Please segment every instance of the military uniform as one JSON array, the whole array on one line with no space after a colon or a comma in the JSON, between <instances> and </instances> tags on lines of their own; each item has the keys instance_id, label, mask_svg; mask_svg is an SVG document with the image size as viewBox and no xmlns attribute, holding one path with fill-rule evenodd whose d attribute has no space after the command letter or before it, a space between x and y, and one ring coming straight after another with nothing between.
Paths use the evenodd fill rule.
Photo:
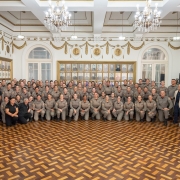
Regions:
<instances>
[{"instance_id":1,"label":"military uniform","mask_svg":"<svg viewBox=\"0 0 180 180\"><path fill-rule=\"evenodd\" d=\"M39 91L42 93L45 89L45 87L43 86L39 86Z\"/></svg>"},{"instance_id":2,"label":"military uniform","mask_svg":"<svg viewBox=\"0 0 180 180\"><path fill-rule=\"evenodd\" d=\"M144 92L144 101L147 101L149 97L149 95L150 95L152 94L148 91L146 92Z\"/></svg>"},{"instance_id":3,"label":"military uniform","mask_svg":"<svg viewBox=\"0 0 180 180\"><path fill-rule=\"evenodd\" d=\"M102 88L101 89L97 88L96 91L99 95L99 98L101 96L103 91L105 90Z\"/></svg>"},{"instance_id":4,"label":"military uniform","mask_svg":"<svg viewBox=\"0 0 180 180\"><path fill-rule=\"evenodd\" d=\"M128 90L124 91L123 95L124 97L124 102L127 102L128 97L132 97L131 98L133 102L133 98L134 94L133 91L126 91Z\"/></svg>"},{"instance_id":5,"label":"military uniform","mask_svg":"<svg viewBox=\"0 0 180 180\"><path fill-rule=\"evenodd\" d=\"M89 94L87 93L89 92L83 92L83 90L80 94L80 100L82 101L83 100L83 96L86 95L88 99Z\"/></svg>"},{"instance_id":6,"label":"military uniform","mask_svg":"<svg viewBox=\"0 0 180 180\"><path fill-rule=\"evenodd\" d=\"M30 95L30 92L26 92L26 94L23 92L21 95L21 97L24 101L25 98L29 99Z\"/></svg>"},{"instance_id":7,"label":"military uniform","mask_svg":"<svg viewBox=\"0 0 180 180\"><path fill-rule=\"evenodd\" d=\"M92 88L94 87L89 87L88 85L87 90L88 94L92 92Z\"/></svg>"},{"instance_id":8,"label":"military uniform","mask_svg":"<svg viewBox=\"0 0 180 180\"><path fill-rule=\"evenodd\" d=\"M70 108L69 117L72 118L70 117L74 116L74 120L77 121L79 116L79 112L81 105L80 99L76 99L75 101L75 99L71 99L70 104ZM74 108L76 110L76 114L74 114Z\"/></svg>"},{"instance_id":9,"label":"military uniform","mask_svg":"<svg viewBox=\"0 0 180 180\"><path fill-rule=\"evenodd\" d=\"M112 112L112 113L114 116L114 118L115 116L118 121L121 121L124 113L123 108L123 103L121 102L116 101L115 103L114 101L114 105L113 108L114 108ZM115 108L115 112L114 110Z\"/></svg>"},{"instance_id":10,"label":"military uniform","mask_svg":"<svg viewBox=\"0 0 180 180\"><path fill-rule=\"evenodd\" d=\"M146 103L146 121L150 122L152 119L154 122L154 118L156 115L156 103L153 99L152 101L147 100Z\"/></svg>"},{"instance_id":11,"label":"military uniform","mask_svg":"<svg viewBox=\"0 0 180 180\"><path fill-rule=\"evenodd\" d=\"M55 100L56 101L59 99L60 93L59 91L54 91L54 89L51 93L52 96Z\"/></svg>"},{"instance_id":12,"label":"military uniform","mask_svg":"<svg viewBox=\"0 0 180 180\"><path fill-rule=\"evenodd\" d=\"M74 94L77 94L77 99L80 99L80 95L78 91L75 92L74 90L71 95L72 99L74 98Z\"/></svg>"},{"instance_id":13,"label":"military uniform","mask_svg":"<svg viewBox=\"0 0 180 180\"><path fill-rule=\"evenodd\" d=\"M174 94L177 89L178 91L178 85L172 86L171 84L168 88L168 95L170 98L173 104L174 104ZM173 118L174 108L174 107L172 107L169 113L170 113L170 114Z\"/></svg>"},{"instance_id":14,"label":"military uniform","mask_svg":"<svg viewBox=\"0 0 180 180\"><path fill-rule=\"evenodd\" d=\"M11 97L17 98L16 97L18 94L21 98L22 100L22 92L21 91L17 92L18 91L13 91Z\"/></svg>"},{"instance_id":15,"label":"military uniform","mask_svg":"<svg viewBox=\"0 0 180 180\"><path fill-rule=\"evenodd\" d=\"M157 93L158 89L158 87L156 86L149 86L148 89L151 93L152 89L155 89Z\"/></svg>"},{"instance_id":16,"label":"military uniform","mask_svg":"<svg viewBox=\"0 0 180 180\"><path fill-rule=\"evenodd\" d=\"M92 92L91 93L90 92L88 96L89 102L93 97L94 99L94 94L96 94Z\"/></svg>"},{"instance_id":17,"label":"military uniform","mask_svg":"<svg viewBox=\"0 0 180 180\"><path fill-rule=\"evenodd\" d=\"M123 99L124 95L123 97L123 91L122 90L120 91L116 91L115 93L115 97L121 96L119 97L121 97L121 101L124 102L124 97Z\"/></svg>"},{"instance_id":18,"label":"military uniform","mask_svg":"<svg viewBox=\"0 0 180 180\"><path fill-rule=\"evenodd\" d=\"M133 102L127 103L129 102L125 102L124 105L124 112L125 110L124 115L124 119L126 120L130 120L128 119L132 120L134 115L134 103ZM128 111L128 115L127 113Z\"/></svg>"},{"instance_id":19,"label":"military uniform","mask_svg":"<svg viewBox=\"0 0 180 180\"><path fill-rule=\"evenodd\" d=\"M44 104L45 103L41 100L35 100L33 104L34 114L34 120L37 121L38 121L39 117L39 113L41 115L41 119L42 121L45 113ZM41 112L36 112L40 110L41 110Z\"/></svg>"},{"instance_id":20,"label":"military uniform","mask_svg":"<svg viewBox=\"0 0 180 180\"><path fill-rule=\"evenodd\" d=\"M6 123L5 118L5 108L7 104L6 102L2 102L1 105L1 109L2 119L3 123Z\"/></svg>"},{"instance_id":21,"label":"military uniform","mask_svg":"<svg viewBox=\"0 0 180 180\"><path fill-rule=\"evenodd\" d=\"M57 118L60 119L60 114L63 121L64 120L66 119L66 111L68 108L67 102L64 98L62 102L60 99L56 102L55 110L56 108ZM60 108L62 111L62 112L59 110Z\"/></svg>"},{"instance_id":22,"label":"military uniform","mask_svg":"<svg viewBox=\"0 0 180 180\"><path fill-rule=\"evenodd\" d=\"M111 100L113 105L114 105L114 104L117 100L117 98L116 97L112 98L110 96L109 100Z\"/></svg>"},{"instance_id":23,"label":"military uniform","mask_svg":"<svg viewBox=\"0 0 180 180\"><path fill-rule=\"evenodd\" d=\"M121 90L122 88L123 94L127 89L127 85L121 85Z\"/></svg>"},{"instance_id":24,"label":"military uniform","mask_svg":"<svg viewBox=\"0 0 180 180\"><path fill-rule=\"evenodd\" d=\"M144 99L144 92L142 91L139 93L137 90L134 94L134 100L137 101L138 97L139 96L143 97L141 98Z\"/></svg>"},{"instance_id":25,"label":"military uniform","mask_svg":"<svg viewBox=\"0 0 180 180\"><path fill-rule=\"evenodd\" d=\"M34 114L34 108L33 110L34 106L34 102L32 101L30 102L29 103L29 107L31 115L32 118Z\"/></svg>"},{"instance_id":26,"label":"military uniform","mask_svg":"<svg viewBox=\"0 0 180 180\"><path fill-rule=\"evenodd\" d=\"M89 118L89 113L90 105L89 101L83 102L85 101L81 101L81 105L80 112L81 116L84 117L85 120L88 120Z\"/></svg>"},{"instance_id":27,"label":"military uniform","mask_svg":"<svg viewBox=\"0 0 180 180\"><path fill-rule=\"evenodd\" d=\"M42 94L42 100L45 102L48 98L48 94L52 94L51 93L50 91L43 91Z\"/></svg>"},{"instance_id":28,"label":"military uniform","mask_svg":"<svg viewBox=\"0 0 180 180\"><path fill-rule=\"evenodd\" d=\"M47 100L45 101L46 115L46 120L51 120L51 116L54 120L55 112L55 100L53 99L49 100Z\"/></svg>"},{"instance_id":29,"label":"military uniform","mask_svg":"<svg viewBox=\"0 0 180 180\"><path fill-rule=\"evenodd\" d=\"M23 104L23 100L20 99L18 102L16 99L15 104L17 104L19 106L22 102Z\"/></svg>"},{"instance_id":30,"label":"military uniform","mask_svg":"<svg viewBox=\"0 0 180 180\"><path fill-rule=\"evenodd\" d=\"M160 96L161 91L165 91L165 95L168 96L168 89L169 88L165 87L160 86L157 90L157 92Z\"/></svg>"},{"instance_id":31,"label":"military uniform","mask_svg":"<svg viewBox=\"0 0 180 180\"><path fill-rule=\"evenodd\" d=\"M98 98L97 99L93 98L94 99L91 99L90 103L91 107L90 105L91 109L90 109L92 113L92 118L95 118L99 120L100 118L100 112L101 104L102 100ZM96 109L98 110L95 110Z\"/></svg>"},{"instance_id":32,"label":"military uniform","mask_svg":"<svg viewBox=\"0 0 180 180\"><path fill-rule=\"evenodd\" d=\"M67 89L70 94L71 96L73 92L73 87L68 87Z\"/></svg>"},{"instance_id":33,"label":"military uniform","mask_svg":"<svg viewBox=\"0 0 180 180\"><path fill-rule=\"evenodd\" d=\"M138 121L143 120L146 110L146 103L142 100L141 102L137 101L135 103L136 119ZM140 112L141 111L143 112Z\"/></svg>"},{"instance_id":34,"label":"military uniform","mask_svg":"<svg viewBox=\"0 0 180 180\"><path fill-rule=\"evenodd\" d=\"M4 91L2 95L2 101L4 101L4 97L6 97L6 95L9 99L12 95L13 94L13 90L12 89L8 90L7 89L5 90Z\"/></svg>"},{"instance_id":35,"label":"military uniform","mask_svg":"<svg viewBox=\"0 0 180 180\"><path fill-rule=\"evenodd\" d=\"M112 111L113 107L112 101L109 100L108 103L106 100L102 102L102 108L101 112L104 118L106 118L108 120L112 120L111 109ZM106 112L109 110L110 110L110 113Z\"/></svg>"},{"instance_id":36,"label":"military uniform","mask_svg":"<svg viewBox=\"0 0 180 180\"><path fill-rule=\"evenodd\" d=\"M105 86L104 90L106 95L109 95L110 96L112 92L112 87L110 86Z\"/></svg>"},{"instance_id":37,"label":"military uniform","mask_svg":"<svg viewBox=\"0 0 180 180\"><path fill-rule=\"evenodd\" d=\"M157 98L157 106L159 119L162 123L165 119L167 122L167 120L169 116L169 111L170 110L173 106L173 104L170 98L166 96L163 98L160 96ZM170 109L169 110L164 110L162 109L166 108Z\"/></svg>"},{"instance_id":38,"label":"military uniform","mask_svg":"<svg viewBox=\"0 0 180 180\"><path fill-rule=\"evenodd\" d=\"M40 91L37 93L34 91L32 94L33 99L36 99L38 95L42 95Z\"/></svg>"},{"instance_id":39,"label":"military uniform","mask_svg":"<svg viewBox=\"0 0 180 180\"><path fill-rule=\"evenodd\" d=\"M159 95L156 93L155 94L151 94L154 101L156 101Z\"/></svg>"}]
</instances>

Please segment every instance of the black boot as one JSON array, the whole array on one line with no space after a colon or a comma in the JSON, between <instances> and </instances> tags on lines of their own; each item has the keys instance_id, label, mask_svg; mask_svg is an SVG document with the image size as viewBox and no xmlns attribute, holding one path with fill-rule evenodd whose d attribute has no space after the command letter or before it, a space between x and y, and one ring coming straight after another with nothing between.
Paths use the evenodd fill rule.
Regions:
<instances>
[{"instance_id":1,"label":"black boot","mask_svg":"<svg viewBox=\"0 0 180 180\"><path fill-rule=\"evenodd\" d=\"M44 119L45 118L41 117L41 121L44 121Z\"/></svg>"},{"instance_id":2,"label":"black boot","mask_svg":"<svg viewBox=\"0 0 180 180\"><path fill-rule=\"evenodd\" d=\"M29 120L29 122L32 122L32 117L30 117Z\"/></svg>"},{"instance_id":3,"label":"black boot","mask_svg":"<svg viewBox=\"0 0 180 180\"><path fill-rule=\"evenodd\" d=\"M91 119L94 121L95 119L92 115Z\"/></svg>"},{"instance_id":4,"label":"black boot","mask_svg":"<svg viewBox=\"0 0 180 180\"><path fill-rule=\"evenodd\" d=\"M57 121L60 121L60 118L57 118Z\"/></svg>"},{"instance_id":5,"label":"black boot","mask_svg":"<svg viewBox=\"0 0 180 180\"><path fill-rule=\"evenodd\" d=\"M165 119L164 122L164 126L167 126L167 119Z\"/></svg>"},{"instance_id":6,"label":"black boot","mask_svg":"<svg viewBox=\"0 0 180 180\"><path fill-rule=\"evenodd\" d=\"M103 115L103 120L106 121L106 119Z\"/></svg>"},{"instance_id":7,"label":"black boot","mask_svg":"<svg viewBox=\"0 0 180 180\"><path fill-rule=\"evenodd\" d=\"M68 122L71 122L71 117L69 117L68 120Z\"/></svg>"}]
</instances>

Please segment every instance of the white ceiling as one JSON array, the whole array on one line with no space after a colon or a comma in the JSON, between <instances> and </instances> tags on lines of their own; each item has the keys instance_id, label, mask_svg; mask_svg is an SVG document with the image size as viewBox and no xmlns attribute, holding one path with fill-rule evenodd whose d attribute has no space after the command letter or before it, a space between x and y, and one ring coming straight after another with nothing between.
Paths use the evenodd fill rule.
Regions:
<instances>
[{"instance_id":1,"label":"white ceiling","mask_svg":"<svg viewBox=\"0 0 180 180\"><path fill-rule=\"evenodd\" d=\"M145 0L141 0L137 1L133 0L129 1L129 0L88 0L65 0L67 6L72 15L72 26L68 27L67 29L62 31L61 37L66 37L71 35L74 30L74 23L75 25L75 31L80 35L78 36L87 37L93 36L96 34L106 37L118 37L118 34L122 33L122 28L125 36L130 37L134 36L137 33L141 33L134 29L133 25L134 21L134 18L137 2L142 10L145 5ZM11 29L16 35L19 31L20 19L20 11L22 12L21 16L21 20L22 32L26 33L29 32L40 32L50 33L52 37L54 33L57 35L57 33L46 28L43 23L45 14L45 12L48 8L48 0L16 0L12 1L8 0L4 1L0 0L0 22L2 25L6 21L11 25ZM173 37L177 30L180 32L180 28L176 28L180 25L180 19L177 23L177 13L172 13L180 10L180 0L166 0L154 1L152 0L152 9L158 1L158 6L162 13L162 26L155 31L144 35L152 37L155 32L157 37L166 36ZM78 11L75 15L75 24L74 21L74 11ZM180 12L179 13L179 19L180 17Z\"/></svg>"}]
</instances>

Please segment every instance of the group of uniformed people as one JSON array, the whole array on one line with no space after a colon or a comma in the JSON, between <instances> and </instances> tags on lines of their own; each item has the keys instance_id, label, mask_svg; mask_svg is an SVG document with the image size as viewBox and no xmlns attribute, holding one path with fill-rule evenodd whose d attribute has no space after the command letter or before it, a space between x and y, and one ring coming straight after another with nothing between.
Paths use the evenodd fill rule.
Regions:
<instances>
[{"instance_id":1,"label":"group of uniformed people","mask_svg":"<svg viewBox=\"0 0 180 180\"><path fill-rule=\"evenodd\" d=\"M154 81L147 79L145 83L140 78L138 83L133 84L133 80L125 80L121 86L118 81L112 86L109 81L103 80L103 83L91 82L79 82L76 85L73 80L67 83L64 81L46 81L45 82L32 80L27 82L24 80L19 80L13 79L10 83L6 83L6 80L2 80L0 84L1 111L2 121L8 126L14 125L17 122L24 124L34 119L35 121L42 120L54 120L58 121L67 119L69 123L73 118L76 122L79 119L89 120L89 116L93 120L97 119L98 120L102 118L105 121L114 119L118 121L125 120L133 120L134 116L137 121L150 121L154 122L157 118L167 126L168 117L174 117L173 123L178 123L179 112L180 102L179 104L180 92L180 85L176 85L176 80L172 79L171 85L169 87L165 87L165 82L162 80L160 87L157 87Z\"/></svg>"}]
</instances>

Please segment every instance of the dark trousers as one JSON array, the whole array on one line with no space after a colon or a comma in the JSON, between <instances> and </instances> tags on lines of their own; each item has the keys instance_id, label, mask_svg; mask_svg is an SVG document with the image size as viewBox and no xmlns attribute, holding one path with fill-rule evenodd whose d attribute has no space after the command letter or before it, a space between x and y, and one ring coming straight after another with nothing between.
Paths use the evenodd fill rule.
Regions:
<instances>
[{"instance_id":1,"label":"dark trousers","mask_svg":"<svg viewBox=\"0 0 180 180\"><path fill-rule=\"evenodd\" d=\"M175 103L174 110L174 123L178 123L178 118L180 114L180 112L179 103Z\"/></svg>"},{"instance_id":2,"label":"dark trousers","mask_svg":"<svg viewBox=\"0 0 180 180\"><path fill-rule=\"evenodd\" d=\"M21 124L26 124L27 123L27 119L31 119L31 113L25 113L24 116L19 115L18 122Z\"/></svg>"},{"instance_id":3,"label":"dark trousers","mask_svg":"<svg viewBox=\"0 0 180 180\"><path fill-rule=\"evenodd\" d=\"M12 117L6 114L5 113L6 126L10 126L15 125L18 119L18 117Z\"/></svg>"}]
</instances>

